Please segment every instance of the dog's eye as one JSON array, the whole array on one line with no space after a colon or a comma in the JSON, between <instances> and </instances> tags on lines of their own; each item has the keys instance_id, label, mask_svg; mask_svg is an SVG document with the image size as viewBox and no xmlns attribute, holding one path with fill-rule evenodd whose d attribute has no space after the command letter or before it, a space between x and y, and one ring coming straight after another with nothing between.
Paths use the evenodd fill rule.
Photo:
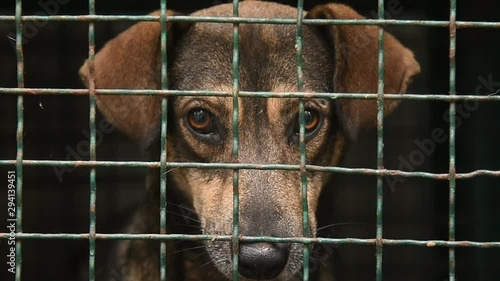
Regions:
<instances>
[{"instance_id":1,"label":"dog's eye","mask_svg":"<svg viewBox=\"0 0 500 281\"><path fill-rule=\"evenodd\" d=\"M213 133L214 127L212 115L207 111L202 109L194 109L188 114L187 119L189 125L192 129L198 133L205 134Z\"/></svg>"},{"instance_id":2,"label":"dog's eye","mask_svg":"<svg viewBox=\"0 0 500 281\"><path fill-rule=\"evenodd\" d=\"M304 112L304 118L305 140L308 141L312 139L317 133L322 121L321 116L318 112L312 109L306 109ZM297 144L299 140L299 133L300 127L299 116L297 116L293 122L289 130L290 144Z\"/></svg>"},{"instance_id":3,"label":"dog's eye","mask_svg":"<svg viewBox=\"0 0 500 281\"><path fill-rule=\"evenodd\" d=\"M308 109L307 108L304 112L304 122L305 120L304 126L306 137L311 134L314 133L319 126L320 124L320 116L318 112L314 110ZM297 115L294 126L295 132L297 135L299 134L300 124L299 118Z\"/></svg>"},{"instance_id":4,"label":"dog's eye","mask_svg":"<svg viewBox=\"0 0 500 281\"><path fill-rule=\"evenodd\" d=\"M315 111L311 110L307 110L305 111L304 112L305 122L304 126L306 133L307 134L315 130L318 126L320 122L320 118L318 113Z\"/></svg>"},{"instance_id":5,"label":"dog's eye","mask_svg":"<svg viewBox=\"0 0 500 281\"><path fill-rule=\"evenodd\" d=\"M208 110L197 108L190 111L187 115L185 120L191 132L197 136L200 139L206 142L214 144L220 144L222 141L221 133L223 132L222 126L218 123L216 118Z\"/></svg>"}]
</instances>

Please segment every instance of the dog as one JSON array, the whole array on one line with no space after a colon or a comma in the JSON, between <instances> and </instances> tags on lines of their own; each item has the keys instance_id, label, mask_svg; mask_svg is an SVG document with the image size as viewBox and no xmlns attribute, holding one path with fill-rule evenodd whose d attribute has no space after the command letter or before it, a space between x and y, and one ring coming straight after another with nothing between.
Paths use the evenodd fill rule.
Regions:
<instances>
[{"instance_id":1,"label":"dog","mask_svg":"<svg viewBox=\"0 0 500 281\"><path fill-rule=\"evenodd\" d=\"M236 161L232 156L233 136L232 125L233 97L197 96L168 96L167 161L178 162L282 164L298 164L300 159L298 114L299 102L298 98L283 98L239 97L239 156ZM357 25L303 25L303 92L377 93L378 85L378 27ZM168 21L168 89L233 92L233 25L225 23L186 23ZM240 236L303 237L301 174L297 171L242 169L239 173L239 206ZM246 91L297 92L296 25L245 24L239 25L240 89ZM107 43L94 57L96 89L161 89L160 22L139 22ZM377 100L343 99L304 98L306 157L307 164L326 166L338 165L346 146L376 124ZM202 234L229 235L233 234L233 171L224 169L183 168L170 170L168 174L169 206L193 211L197 231ZM152 95L96 95L97 105L103 116L122 132L144 147L158 147L161 113L161 97ZM227 241L168 243L168 253L179 252L168 256L168 274L171 280L230 280L232 276L232 244ZM259 243L239 242L239 280L299 280L303 265L303 245L298 243ZM111 269L120 275L120 280L135 281L159 280L159 241L119 241L108 262L103 280L112 280ZM385 93L404 94L420 67L411 51L386 31L385 35ZM158 170L152 170L148 185L149 199L132 216L125 230L129 233L159 233L159 211ZM239 4L240 18L297 18L297 8L275 3L259 1L244 1ZM318 201L322 190L330 177L329 173L307 171L307 194L311 237L316 237ZM350 7L340 4L329 3L317 6L303 15L309 19L365 19ZM192 13L192 17L205 16L229 17L233 12L233 4L222 4ZM171 208L168 220L168 233L192 233L175 218ZM87 87L91 79L88 60L79 71ZM315 272L312 280L332 280L330 269ZM384 103L384 115L389 115L400 101L386 99ZM168 16L177 14L169 9Z\"/></svg>"}]
</instances>

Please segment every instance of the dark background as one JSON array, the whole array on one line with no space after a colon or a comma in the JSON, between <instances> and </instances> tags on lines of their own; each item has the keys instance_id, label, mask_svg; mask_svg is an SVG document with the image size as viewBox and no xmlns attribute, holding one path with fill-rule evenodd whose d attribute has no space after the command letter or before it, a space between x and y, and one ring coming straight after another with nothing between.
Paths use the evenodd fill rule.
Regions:
<instances>
[{"instance_id":1,"label":"dark background","mask_svg":"<svg viewBox=\"0 0 500 281\"><path fill-rule=\"evenodd\" d=\"M51 167L24 167L24 232L51 233L88 233L89 170L83 167L63 174L60 181ZM89 102L86 96L41 96L25 95L24 159L65 160L69 149L76 150L79 144L87 140ZM409 178L393 186L386 183L384 189L384 238L448 240L448 181ZM87 24L72 22L51 22L36 30L36 35L24 45L26 88L82 88L77 72L87 55ZM325 236L375 238L376 177L357 176L337 176L332 186L332 197L326 199L332 209L332 223L342 223L321 233ZM446 102L404 101L396 112L385 123L385 167L395 169L418 148L414 141L428 139L435 128L442 128L447 134L449 125L443 117L449 108ZM500 205L496 202L500 196L500 179L491 177L477 177L472 179L457 181L457 240L500 241ZM479 169L500 170L500 139L499 126L500 112L496 102L481 102L476 110L458 116L462 121L457 130L457 172L467 172ZM474 94L484 80L500 81L500 30L472 28L457 31L457 90L459 94ZM403 43L413 50L422 67L422 72L408 92L423 94L429 93L440 94L448 93L448 64L449 33L446 27L413 27L389 27ZM48 240L25 240L23 244L23 280L73 280L79 260L88 253L88 241ZM446 248L385 246L383 265L384 280L448 280L448 252ZM113 217L136 203L143 194L145 169L108 169L98 169L97 231L103 231L105 226L117 220ZM500 249L458 248L456 265L458 280L500 280ZM347 245L334 249L337 280L375 280L375 247ZM449 20L449 1L415 0L399 0L401 9L386 12L387 18ZM0 95L0 159L16 159L16 96ZM146 153L141 153L137 146L116 131L104 135L97 149L98 160L148 160ZM15 31L14 22L0 22L0 87L16 87L16 55L9 34ZM499 21L500 2L494 0L472 1L458 0L458 20ZM376 134L374 130L350 148L343 166L375 168L376 159ZM144 14L159 8L158 0L115 0L111 1L97 1L97 14ZM448 140L412 168L418 171L444 173L448 171ZM128 26L130 22L108 23L100 21L97 25L97 48ZM187 13L217 4L211 0L169 1L169 8ZM57 14L88 14L87 2L74 0L61 6ZM372 17L376 11L376 1L342 0L363 14ZM6 240L0 240L1 280L14 280L5 267ZM37 1L24 1L23 13L27 15L43 11ZM0 15L14 15L14 0L0 2ZM327 1L305 0L306 9ZM500 88L498 84L489 89L483 88L481 94L493 93ZM6 176L14 167L0 167L1 173ZM5 187L0 189L1 198L7 198ZM5 221L5 206L0 219ZM278 1L294 5L295 1ZM386 1L386 6L396 1Z\"/></svg>"}]
</instances>

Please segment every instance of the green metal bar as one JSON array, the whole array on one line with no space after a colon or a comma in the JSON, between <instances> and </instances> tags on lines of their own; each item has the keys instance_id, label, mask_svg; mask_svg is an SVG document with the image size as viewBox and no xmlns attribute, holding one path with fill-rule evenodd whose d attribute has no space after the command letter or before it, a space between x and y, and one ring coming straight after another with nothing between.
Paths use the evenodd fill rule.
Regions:
<instances>
[{"instance_id":1,"label":"green metal bar","mask_svg":"<svg viewBox=\"0 0 500 281\"><path fill-rule=\"evenodd\" d=\"M162 109L161 120L161 139L160 172L160 234L167 234L167 219L166 215L167 199L166 191L167 185L167 181L166 177L167 173L167 151L166 147L167 143L167 118L168 114L167 109L168 108L167 99L163 98L161 104ZM167 246L165 242L162 242L160 246L160 279L163 281L167 280Z\"/></svg>"},{"instance_id":2,"label":"green metal bar","mask_svg":"<svg viewBox=\"0 0 500 281\"><path fill-rule=\"evenodd\" d=\"M89 240L89 265L88 269L89 275L89 281L93 281L96 279L95 275L96 269L95 271L96 250L95 252L96 230L96 171L93 167L90 172L90 220L88 240Z\"/></svg>"},{"instance_id":3,"label":"green metal bar","mask_svg":"<svg viewBox=\"0 0 500 281\"><path fill-rule=\"evenodd\" d=\"M239 160L239 93L240 87L239 56L239 24L235 23L233 25L233 88L232 92L233 100L233 146L232 151L233 161L238 164ZM239 281L239 242L240 244L239 235L239 177L239 170L234 168L233 173L233 225L232 248L232 263L233 281ZM233 17L239 18L239 0L233 0Z\"/></svg>"},{"instance_id":4,"label":"green metal bar","mask_svg":"<svg viewBox=\"0 0 500 281\"><path fill-rule=\"evenodd\" d=\"M340 98L345 99L378 99L378 94L374 93L337 93L319 92L315 93L301 92L263 92L239 91L239 97L278 98L313 98L336 99ZM211 96L232 97L232 92L216 91L186 90L147 90L143 89L139 90L111 89L96 89L96 94L101 95L148 95L171 96ZM403 95L397 94L384 94L385 99L394 100L440 101L460 101L473 100L487 102L500 101L500 91L484 95L480 95L474 94L449 96L449 94L407 94ZM24 88L0 88L0 95L4 94L11 95L60 95L89 95L89 89L76 89Z\"/></svg>"},{"instance_id":5,"label":"green metal bar","mask_svg":"<svg viewBox=\"0 0 500 281\"><path fill-rule=\"evenodd\" d=\"M168 101L166 97L163 97L161 101L161 134L160 177L160 234L167 234L167 195L166 193L167 185L167 131ZM161 45L161 89L168 89L168 72L167 67L168 63L167 52L168 41L167 26L167 0L160 0ZM160 245L160 281L166 281L168 273L167 268L167 245L165 241L162 241Z\"/></svg>"},{"instance_id":6,"label":"green metal bar","mask_svg":"<svg viewBox=\"0 0 500 281\"><path fill-rule=\"evenodd\" d=\"M17 100L17 121L16 140L17 144L16 165L16 174L17 178L16 185L16 233L22 233L23 211L22 213L23 199L23 167L22 163L24 154L24 144L23 140L24 130L24 97L20 95ZM25 88L24 73L24 63L23 40L22 4L22 0L16 0L15 14L16 24L16 45L17 67L17 84L18 88ZM22 242L16 240L16 252L15 281L21 281L22 269Z\"/></svg>"},{"instance_id":7,"label":"green metal bar","mask_svg":"<svg viewBox=\"0 0 500 281\"><path fill-rule=\"evenodd\" d=\"M303 237L311 237L310 229L307 189L308 183L308 176L306 168L306 152L307 154L305 139L305 107L303 98L299 98L299 137L300 163L301 185L302 207ZM303 16L303 0L298 0L297 5L296 37L296 51L297 73L297 92L303 92L303 87L304 83L303 78L303 49L302 26ZM309 244L303 244L303 280L308 281L310 276L310 251Z\"/></svg>"},{"instance_id":8,"label":"green metal bar","mask_svg":"<svg viewBox=\"0 0 500 281\"><path fill-rule=\"evenodd\" d=\"M108 234L96 233L96 240L150 240L159 241L164 240L169 241L173 240L192 241L232 241L233 235L203 235L181 234ZM241 236L240 241L248 242L294 243L336 245L363 245L372 246L378 243L377 239L339 238L317 238L295 237L283 237L283 238L264 236L257 237L249 236ZM458 248L470 248L493 249L500 248L500 242L453 241L443 240L422 240L400 239L383 239L382 243L387 246L409 246L433 248L435 247ZM79 234L67 233L56 233L52 234L42 233L18 233L15 239L26 240L86 240L90 237L88 233ZM0 233L0 239L9 239L10 233Z\"/></svg>"},{"instance_id":9,"label":"green metal bar","mask_svg":"<svg viewBox=\"0 0 500 281\"><path fill-rule=\"evenodd\" d=\"M90 101L89 114L90 140L90 161L96 161L96 124L95 120L96 116L95 83L95 66L94 62L95 56L95 23L91 22L90 21L88 29L88 54L89 76L89 103ZM90 171L90 177L89 181L90 183L89 216L90 217L89 224L89 264L88 271L89 281L93 281L96 279L95 272L95 266L96 255L95 248L96 222L96 203L97 199L96 174L96 168L92 167ZM89 15L95 15L95 0L88 0L89 8Z\"/></svg>"},{"instance_id":10,"label":"green metal bar","mask_svg":"<svg viewBox=\"0 0 500 281\"><path fill-rule=\"evenodd\" d=\"M383 154L384 143L383 138L384 126L384 91L385 85L384 81L385 73L384 63L385 59L384 52L384 30L380 26L378 29L378 87L377 92L378 96L377 101L377 169L382 170L384 169ZM376 215L376 237L377 241L382 241L383 237L383 176L377 176L377 192ZM376 281L382 281L383 277L383 270L382 266L383 260L383 245L381 242L376 244ZM384 19L385 17L384 0L378 0L378 19Z\"/></svg>"},{"instance_id":11,"label":"green metal bar","mask_svg":"<svg viewBox=\"0 0 500 281\"><path fill-rule=\"evenodd\" d=\"M456 169L455 163L456 149L455 141L456 133L456 102L450 102L449 111L450 136L449 137L449 173L450 177L449 182L449 241L455 241L455 209ZM450 96L456 95L456 36L457 28L455 23L456 19L456 0L450 0L450 21L449 34L450 38L449 55L449 66L450 70L449 77L449 86ZM456 281L455 272L456 261L455 254L455 248L449 248L449 281Z\"/></svg>"},{"instance_id":12,"label":"green metal bar","mask_svg":"<svg viewBox=\"0 0 500 281\"><path fill-rule=\"evenodd\" d=\"M423 178L439 180L449 180L450 175L447 173L409 172L385 169L381 170L364 168L348 168L332 166L326 166L306 165L306 170L310 171L334 173L345 174L357 174L369 176L396 176L406 178ZM73 167L100 167L105 168L116 167L139 168L159 168L162 162L116 161L63 161L41 160L22 160L22 166L28 166ZM211 163L189 162L167 162L167 168L189 168L212 169L224 169L279 170L300 171L300 165L278 164L264 164L242 163ZM496 177L500 177L500 171L484 170L477 170L467 173L455 173L455 179L468 179L483 176ZM0 166L11 166L16 164L17 160L0 160Z\"/></svg>"},{"instance_id":13,"label":"green metal bar","mask_svg":"<svg viewBox=\"0 0 500 281\"><path fill-rule=\"evenodd\" d=\"M449 21L427 20L415 20L377 19L303 19L303 25L368 25L391 26L418 26L441 27L449 27ZM22 16L22 21L26 22L33 21L68 21L87 22L110 21L159 21L161 16L139 15L49 15L45 16L33 15ZM171 16L168 21L179 22L207 22L230 23L274 24L296 25L296 19L276 19L254 18L222 17L207 17L177 16ZM500 22L478 21L456 21L457 28L500 28ZM0 21L16 21L16 16L1 15Z\"/></svg>"},{"instance_id":14,"label":"green metal bar","mask_svg":"<svg viewBox=\"0 0 500 281\"><path fill-rule=\"evenodd\" d=\"M337 93L319 92L315 93L301 92L263 92L239 91L239 97L246 97L271 98L313 98L336 99L340 98L345 99L378 99L378 94L374 93ZM488 95L483 95L471 94L450 96L449 94L407 94L403 95L397 94L385 94L383 98L391 100L405 100L428 101L442 101L446 102L455 101L463 101L472 100L486 102L493 102L500 101L500 92L495 92ZM111 89L96 89L96 95L147 95L172 96L209 96L232 97L232 92L216 91L186 90L147 90L143 89L139 90ZM71 89L29 88L0 88L0 95L4 94L9 95L60 95L67 96L76 95L89 95L89 89Z\"/></svg>"}]
</instances>

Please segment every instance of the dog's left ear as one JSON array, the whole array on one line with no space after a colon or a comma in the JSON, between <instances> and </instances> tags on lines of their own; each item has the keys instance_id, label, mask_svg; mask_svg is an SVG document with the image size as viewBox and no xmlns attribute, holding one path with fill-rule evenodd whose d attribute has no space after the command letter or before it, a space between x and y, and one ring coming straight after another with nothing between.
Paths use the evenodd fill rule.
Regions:
<instances>
[{"instance_id":1,"label":"dog's left ear","mask_svg":"<svg viewBox=\"0 0 500 281\"><path fill-rule=\"evenodd\" d=\"M316 26L335 52L335 61L334 88L335 92L357 93L377 93L378 85L378 26L349 25ZM405 93L414 76L420 72L420 67L412 52L406 48L396 39L385 31L384 43L385 63L385 94ZM373 99L369 100L339 99L338 104L339 116L345 132L351 140L355 140L361 132L376 125L377 107L377 101ZM366 19L350 8L341 4L325 4L313 8L306 17L312 19ZM389 114L398 106L399 100L386 100L384 102L384 115Z\"/></svg>"}]
</instances>

